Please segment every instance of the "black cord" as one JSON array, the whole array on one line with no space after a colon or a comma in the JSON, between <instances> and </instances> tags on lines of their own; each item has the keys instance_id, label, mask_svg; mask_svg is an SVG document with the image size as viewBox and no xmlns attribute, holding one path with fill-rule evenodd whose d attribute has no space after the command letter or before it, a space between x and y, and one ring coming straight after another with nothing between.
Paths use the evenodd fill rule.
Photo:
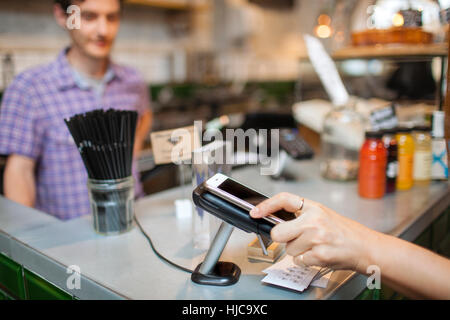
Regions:
<instances>
[{"instance_id":1,"label":"black cord","mask_svg":"<svg viewBox=\"0 0 450 320\"><path fill-rule=\"evenodd\" d=\"M169 260L158 252L155 248L151 239L147 233L146 233L141 225L138 221L136 217L136 215L134 215L134 219L137 225L141 232L150 244L151 248L156 255L162 260L175 267L185 272L189 273L193 273L193 271L189 269L179 265Z\"/></svg>"}]
</instances>

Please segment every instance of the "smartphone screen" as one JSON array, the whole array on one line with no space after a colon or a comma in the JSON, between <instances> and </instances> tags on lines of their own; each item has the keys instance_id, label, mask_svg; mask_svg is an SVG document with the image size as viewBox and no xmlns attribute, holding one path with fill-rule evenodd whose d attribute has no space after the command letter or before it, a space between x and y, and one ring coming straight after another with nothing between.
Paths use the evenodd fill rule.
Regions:
<instances>
[{"instance_id":1,"label":"smartphone screen","mask_svg":"<svg viewBox=\"0 0 450 320\"><path fill-rule=\"evenodd\" d=\"M222 190L254 206L255 206L267 198L267 197L229 178L216 187ZM292 220L296 218L295 214L287 211L282 210L271 214L275 216L284 221Z\"/></svg>"}]
</instances>

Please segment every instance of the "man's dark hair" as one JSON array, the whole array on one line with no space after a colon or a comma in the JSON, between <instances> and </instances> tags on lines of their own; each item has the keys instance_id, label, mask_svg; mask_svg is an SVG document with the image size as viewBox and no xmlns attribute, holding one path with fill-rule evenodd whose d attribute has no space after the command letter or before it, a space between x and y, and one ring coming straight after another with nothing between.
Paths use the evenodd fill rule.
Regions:
<instances>
[{"instance_id":1,"label":"man's dark hair","mask_svg":"<svg viewBox=\"0 0 450 320\"><path fill-rule=\"evenodd\" d=\"M65 12L67 12L67 8L71 5L76 3L77 2L82 2L85 0L54 0L55 5L56 4L59 4L64 11ZM123 0L118 0L120 3L121 8L122 8L123 2Z\"/></svg>"}]
</instances>

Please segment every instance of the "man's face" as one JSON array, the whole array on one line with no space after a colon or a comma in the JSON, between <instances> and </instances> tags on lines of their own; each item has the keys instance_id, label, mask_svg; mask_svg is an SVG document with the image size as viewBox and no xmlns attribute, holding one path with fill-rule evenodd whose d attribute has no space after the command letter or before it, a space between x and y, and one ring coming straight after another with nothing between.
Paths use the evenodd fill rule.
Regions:
<instances>
[{"instance_id":1,"label":"man's face","mask_svg":"<svg viewBox=\"0 0 450 320\"><path fill-rule=\"evenodd\" d=\"M74 45L86 55L93 58L104 58L108 57L111 50L120 25L120 4L119 0L85 0L72 2L80 7L81 15L81 22L80 29L69 30L70 35Z\"/></svg>"}]
</instances>

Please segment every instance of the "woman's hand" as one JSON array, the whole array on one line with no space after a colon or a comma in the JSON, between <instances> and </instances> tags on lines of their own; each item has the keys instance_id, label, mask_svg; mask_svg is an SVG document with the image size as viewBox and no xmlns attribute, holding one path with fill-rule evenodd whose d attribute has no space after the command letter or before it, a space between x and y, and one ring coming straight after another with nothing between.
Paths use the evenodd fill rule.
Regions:
<instances>
[{"instance_id":1,"label":"woman's hand","mask_svg":"<svg viewBox=\"0 0 450 320\"><path fill-rule=\"evenodd\" d=\"M272 239L277 242L287 243L286 248L288 254L294 256L296 263L308 266L326 266L335 269L350 269L363 274L368 274L368 266L375 265L379 268L384 283L396 291L411 298L450 299L450 260L431 251L392 236L383 234L370 229L350 219L344 217L319 203L306 199L301 211L302 198L288 193L281 193L261 203L250 212L252 217L259 218L282 209L293 212L300 213L296 219L281 223L274 227L271 232Z\"/></svg>"},{"instance_id":2,"label":"woman's hand","mask_svg":"<svg viewBox=\"0 0 450 320\"><path fill-rule=\"evenodd\" d=\"M271 236L274 242L286 243L286 253L295 257L294 261L298 264L309 266L326 266L335 269L349 269L364 273L370 262L370 242L376 239L376 233L370 229L350 219L343 217L332 210L320 204L304 198L302 210L298 211L302 204L303 198L289 193L280 193L256 206L250 213L253 218L260 218L282 209L295 213L299 216L294 220L279 224L272 229Z\"/></svg>"}]
</instances>

